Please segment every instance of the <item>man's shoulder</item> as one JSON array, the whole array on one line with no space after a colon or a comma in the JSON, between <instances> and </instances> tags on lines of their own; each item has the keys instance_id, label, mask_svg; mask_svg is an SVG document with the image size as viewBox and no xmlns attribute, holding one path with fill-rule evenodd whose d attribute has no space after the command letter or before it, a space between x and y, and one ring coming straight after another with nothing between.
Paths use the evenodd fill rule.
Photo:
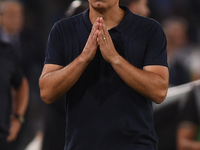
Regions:
<instances>
[{"instance_id":1,"label":"man's shoulder","mask_svg":"<svg viewBox=\"0 0 200 150\"><path fill-rule=\"evenodd\" d=\"M160 26L160 23L156 20L152 18L148 17L141 16L137 14L133 14L133 17L135 21L135 24L137 22L141 25L142 24L148 26Z\"/></svg>"},{"instance_id":2,"label":"man's shoulder","mask_svg":"<svg viewBox=\"0 0 200 150\"><path fill-rule=\"evenodd\" d=\"M146 34L155 33L155 32L158 33L163 32L163 30L161 24L156 20L152 18L146 17L141 16L136 14L133 14L133 21L131 23L132 28L137 28L138 31Z\"/></svg>"},{"instance_id":3,"label":"man's shoulder","mask_svg":"<svg viewBox=\"0 0 200 150\"><path fill-rule=\"evenodd\" d=\"M64 26L69 26L67 27L72 26L74 26L76 24L82 24L82 21L83 13L81 13L76 15L75 15L71 17L65 18L60 19L60 20L55 23L56 26L61 26L59 27Z\"/></svg>"}]
</instances>

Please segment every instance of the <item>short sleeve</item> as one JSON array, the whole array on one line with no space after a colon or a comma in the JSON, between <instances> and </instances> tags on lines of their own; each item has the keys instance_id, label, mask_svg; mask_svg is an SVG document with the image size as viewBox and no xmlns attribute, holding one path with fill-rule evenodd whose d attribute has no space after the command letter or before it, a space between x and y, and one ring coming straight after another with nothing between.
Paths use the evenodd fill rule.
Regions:
<instances>
[{"instance_id":1,"label":"short sleeve","mask_svg":"<svg viewBox=\"0 0 200 150\"><path fill-rule=\"evenodd\" d=\"M152 21L147 39L147 45L145 55L144 62L144 66L151 65L158 65L167 66L168 68L167 59L167 55L166 44L167 44L165 35L162 28L159 23L155 22L157 21Z\"/></svg>"},{"instance_id":2,"label":"short sleeve","mask_svg":"<svg viewBox=\"0 0 200 150\"><path fill-rule=\"evenodd\" d=\"M51 30L50 34L48 38L46 51L45 56L46 54L45 58L45 62L43 63L48 64L55 64L64 66L65 62L64 55L63 41L62 37L62 33L60 25L57 23L56 23Z\"/></svg>"}]
</instances>

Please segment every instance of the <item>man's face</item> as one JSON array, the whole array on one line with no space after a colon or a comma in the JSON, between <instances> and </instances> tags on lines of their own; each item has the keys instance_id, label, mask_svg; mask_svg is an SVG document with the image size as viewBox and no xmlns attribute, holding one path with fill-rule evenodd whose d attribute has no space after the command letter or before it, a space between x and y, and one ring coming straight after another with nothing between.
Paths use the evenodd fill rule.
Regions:
<instances>
[{"instance_id":1,"label":"man's face","mask_svg":"<svg viewBox=\"0 0 200 150\"><path fill-rule=\"evenodd\" d=\"M16 4L9 4L5 9L5 10L2 17L2 25L8 30L16 31L21 30L21 29L23 25L23 11L21 6Z\"/></svg>"},{"instance_id":2,"label":"man's face","mask_svg":"<svg viewBox=\"0 0 200 150\"><path fill-rule=\"evenodd\" d=\"M112 6L117 5L119 4L119 0L88 0L90 6L95 9L101 9L99 10L103 9L102 10L111 8Z\"/></svg>"}]
</instances>

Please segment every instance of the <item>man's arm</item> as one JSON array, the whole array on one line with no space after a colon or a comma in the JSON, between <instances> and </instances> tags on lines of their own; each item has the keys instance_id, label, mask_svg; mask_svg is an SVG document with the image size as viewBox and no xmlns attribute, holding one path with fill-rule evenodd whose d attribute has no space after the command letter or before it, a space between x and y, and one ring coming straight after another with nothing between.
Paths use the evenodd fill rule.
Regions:
<instances>
[{"instance_id":1,"label":"man's arm","mask_svg":"<svg viewBox=\"0 0 200 150\"><path fill-rule=\"evenodd\" d=\"M118 53L115 48L111 38L108 31L107 30L102 18L100 18L100 27L97 40L100 47L100 50L104 59L111 64L114 69L121 78L132 88L139 93L150 99L154 102L157 103L161 103L165 99L167 92L168 88L169 76L168 68L164 66L145 66L142 70L135 67L128 62L121 56Z\"/></svg>"},{"instance_id":2,"label":"man's arm","mask_svg":"<svg viewBox=\"0 0 200 150\"><path fill-rule=\"evenodd\" d=\"M45 64L40 78L39 81L40 91L41 97L43 101L49 104L53 102L58 98L68 91L77 81L89 63L94 57L96 53L97 47L97 37L99 25L99 18L97 18L97 19L93 26L92 30L90 34L87 42L82 52L76 59L66 66L65 67L57 65L49 64Z\"/></svg>"},{"instance_id":3,"label":"man's arm","mask_svg":"<svg viewBox=\"0 0 200 150\"><path fill-rule=\"evenodd\" d=\"M200 142L199 142L195 139L197 135L198 131L198 125L194 123L187 121L182 121L180 125L177 132L177 150L199 150L200 148Z\"/></svg>"},{"instance_id":4,"label":"man's arm","mask_svg":"<svg viewBox=\"0 0 200 150\"><path fill-rule=\"evenodd\" d=\"M135 67L129 63L124 59L121 56L120 58L116 58L111 64L120 77L132 88L139 93L155 102L155 103L159 103L163 102L166 96L168 88L168 81L169 77L168 72L168 68L163 66L147 66L142 69L144 70L139 69Z\"/></svg>"},{"instance_id":5,"label":"man's arm","mask_svg":"<svg viewBox=\"0 0 200 150\"><path fill-rule=\"evenodd\" d=\"M13 114L16 114L20 116L24 116L25 113L27 108L29 95L29 85L27 79L24 77L20 86L17 90L16 88L15 91L13 99ZM21 127L21 123L20 120L15 117L12 117L11 120L11 126L9 132L9 136L7 138L8 141L13 141L17 138L18 132L19 132Z\"/></svg>"},{"instance_id":6,"label":"man's arm","mask_svg":"<svg viewBox=\"0 0 200 150\"><path fill-rule=\"evenodd\" d=\"M70 89L77 81L85 69L88 64L88 62L83 59L82 56L80 56L75 59L75 60L65 67L57 65L49 64L45 64L40 78L39 81L40 90L40 94L42 99L45 103L50 104L56 100Z\"/></svg>"}]
</instances>

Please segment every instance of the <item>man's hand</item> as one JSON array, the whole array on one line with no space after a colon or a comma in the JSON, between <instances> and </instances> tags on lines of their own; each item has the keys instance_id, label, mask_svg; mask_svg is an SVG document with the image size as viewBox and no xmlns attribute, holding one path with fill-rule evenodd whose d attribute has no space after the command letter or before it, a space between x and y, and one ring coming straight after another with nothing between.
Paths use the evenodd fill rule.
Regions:
<instances>
[{"instance_id":1,"label":"man's hand","mask_svg":"<svg viewBox=\"0 0 200 150\"><path fill-rule=\"evenodd\" d=\"M104 59L108 62L111 63L118 55L119 57L119 55L114 46L113 42L109 33L103 20L103 18L99 18L99 29L97 41L100 48L100 50Z\"/></svg>"},{"instance_id":2,"label":"man's hand","mask_svg":"<svg viewBox=\"0 0 200 150\"><path fill-rule=\"evenodd\" d=\"M91 32L89 36L86 44L81 55L85 58L84 59L88 60L90 62L94 57L96 53L97 47L98 47L97 38L99 30L100 19L99 16L96 20L96 21L93 25Z\"/></svg>"},{"instance_id":3,"label":"man's hand","mask_svg":"<svg viewBox=\"0 0 200 150\"><path fill-rule=\"evenodd\" d=\"M17 118L13 117L11 119L11 125L9 131L9 136L8 134L7 141L10 142L15 141L19 132L21 128L21 123Z\"/></svg>"}]
</instances>

